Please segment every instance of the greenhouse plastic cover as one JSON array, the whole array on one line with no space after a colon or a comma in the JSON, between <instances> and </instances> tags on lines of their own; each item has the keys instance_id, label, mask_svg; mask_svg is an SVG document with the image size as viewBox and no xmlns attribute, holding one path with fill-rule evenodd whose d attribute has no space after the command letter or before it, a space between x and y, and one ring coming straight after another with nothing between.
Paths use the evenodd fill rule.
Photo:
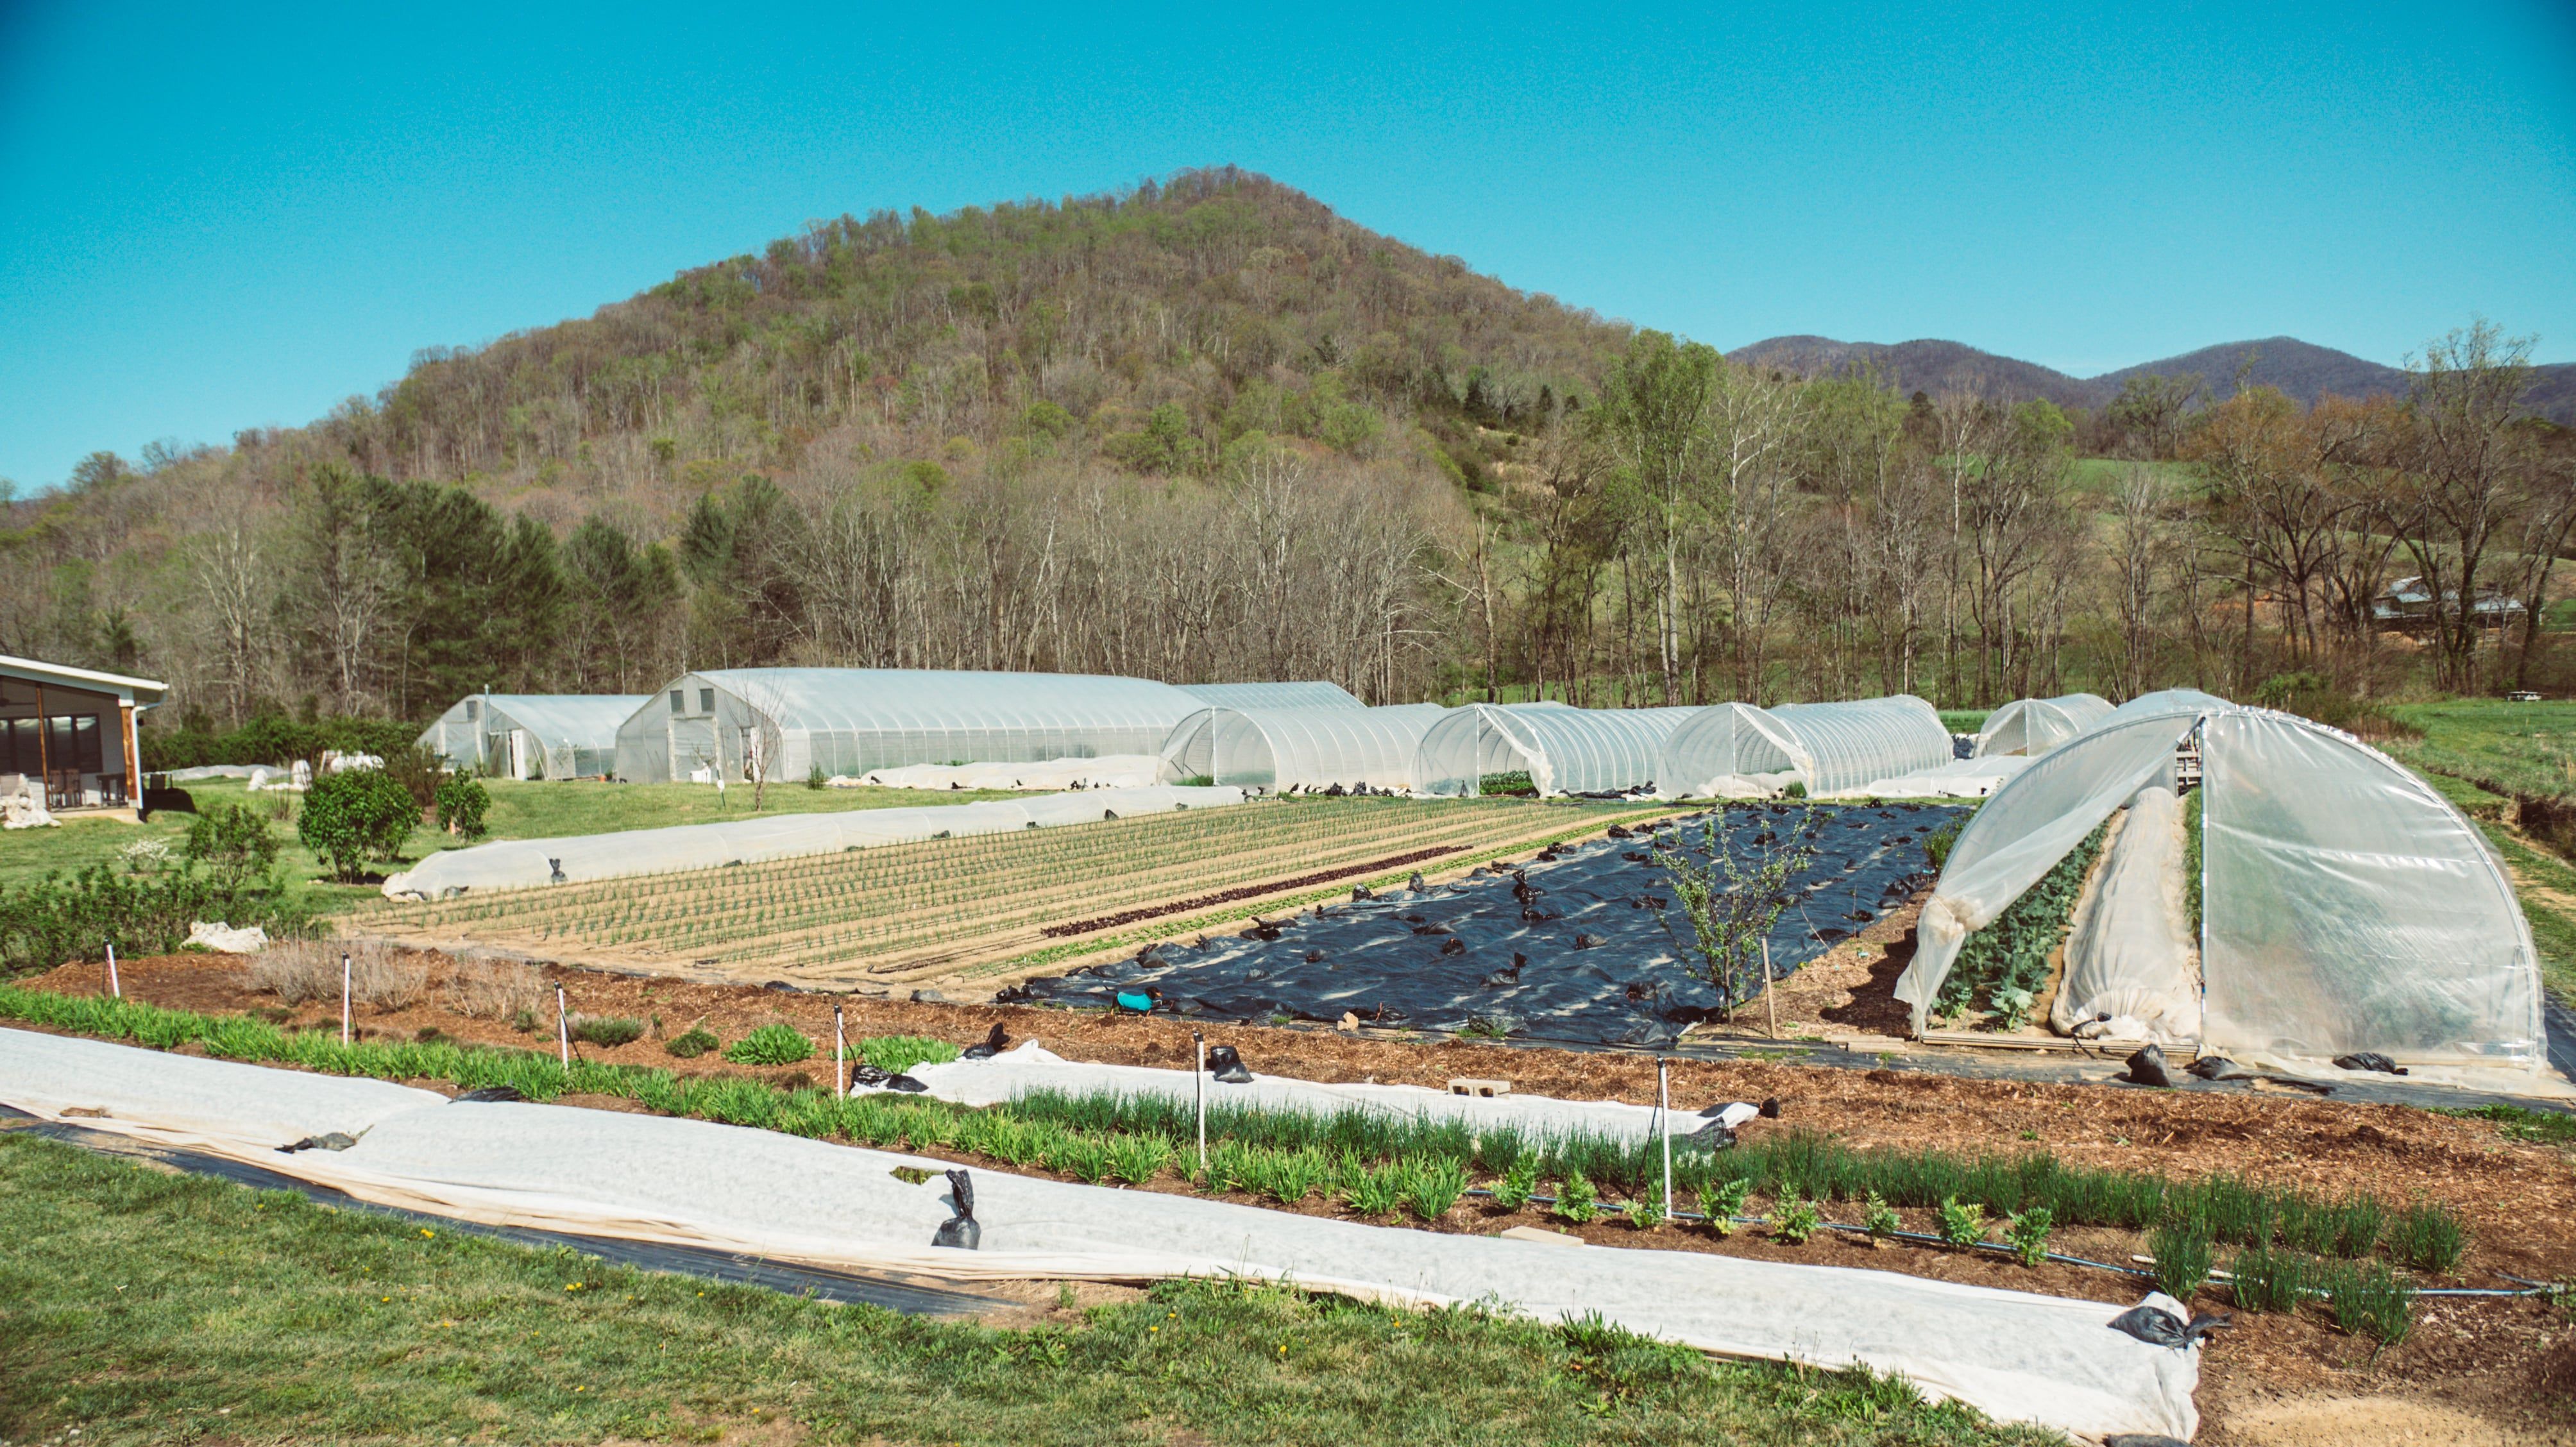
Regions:
<instances>
[{"instance_id":1,"label":"greenhouse plastic cover","mask_svg":"<svg viewBox=\"0 0 2576 1447\"><path fill-rule=\"evenodd\" d=\"M717 823L591 835L499 842L432 854L410 870L393 875L381 887L387 897L443 898L449 891L505 889L711 868L734 864L840 852L844 849L1091 822L1104 819L1239 804L1245 798L1239 788L1160 786L1146 788L1094 790L964 804L769 815Z\"/></svg>"},{"instance_id":2,"label":"greenhouse plastic cover","mask_svg":"<svg viewBox=\"0 0 2576 1447\"><path fill-rule=\"evenodd\" d=\"M1894 988L1895 997L1911 1006L1913 1029L1918 1035L1967 934L1993 921L2144 785L2170 776L2177 744L2198 724L2198 714L2168 715L2105 723L2080 740L2034 760L1974 814L1953 845L1939 883L1919 916L1916 953Z\"/></svg>"},{"instance_id":3,"label":"greenhouse plastic cover","mask_svg":"<svg viewBox=\"0 0 2576 1447\"><path fill-rule=\"evenodd\" d=\"M1711 798L1771 797L1791 782L1801 780L1810 762L1804 740L1765 710L1738 701L1705 707L1675 727L1664 740L1656 769L1660 791L1668 797Z\"/></svg>"},{"instance_id":4,"label":"greenhouse plastic cover","mask_svg":"<svg viewBox=\"0 0 2576 1447\"><path fill-rule=\"evenodd\" d=\"M2026 757L1997 755L1981 758L1958 759L1911 773L1876 779L1861 786L1820 796L1832 798L1915 799L1938 798L1982 798L1991 796L2030 762Z\"/></svg>"},{"instance_id":5,"label":"greenhouse plastic cover","mask_svg":"<svg viewBox=\"0 0 2576 1447\"><path fill-rule=\"evenodd\" d=\"M2235 707L2228 700L2195 689L2177 688L2143 694L2116 707L2093 726L2100 727L2141 718L2158 717L2184 713L2204 713Z\"/></svg>"},{"instance_id":6,"label":"greenhouse plastic cover","mask_svg":"<svg viewBox=\"0 0 2576 1447\"><path fill-rule=\"evenodd\" d=\"M2066 944L2064 977L2051 1008L2051 1025L2061 1033L2150 1040L2168 1045L2196 1042L2201 1038L2201 991L2185 896L2185 845L2181 804L2171 788L2152 783L2132 797L2107 847L2104 864L2077 909Z\"/></svg>"},{"instance_id":7,"label":"greenhouse plastic cover","mask_svg":"<svg viewBox=\"0 0 2576 1447\"><path fill-rule=\"evenodd\" d=\"M2041 699L2020 699L1990 712L1977 734L1973 752L1978 756L2034 756L2048 751L2110 715L2113 707L2098 695L2080 693Z\"/></svg>"},{"instance_id":8,"label":"greenhouse plastic cover","mask_svg":"<svg viewBox=\"0 0 2576 1447\"><path fill-rule=\"evenodd\" d=\"M1177 1013L1249 1021L1280 1015L1325 1023L1351 1011L1371 1021L1453 1031L1482 1026L1521 1036L1599 1044L1670 1045L1692 1024L1722 1015L1723 999L1686 954L1692 928L1672 902L1669 878L1640 838L1594 842L1499 872L1319 909L1278 921L1278 940L1262 940L1257 932L1162 943L1140 958L1108 962L1017 986L1005 1000L1109 1008L1117 992L1154 986ZM1952 806L1899 804L1878 808L1820 806L1814 857L1784 883L1789 901L1768 936L1773 976L1779 979L1906 903L1931 879L1923 839L1964 812ZM1751 863L1786 836L1808 806L1777 804L1726 808L1719 840L1740 861ZM1705 858L1708 814L1677 821L1671 835L1693 858ZM1525 903L1514 891L1523 878L1531 892Z\"/></svg>"},{"instance_id":9,"label":"greenhouse plastic cover","mask_svg":"<svg viewBox=\"0 0 2576 1447\"><path fill-rule=\"evenodd\" d=\"M2351 1051L2378 1051L2411 1066L2539 1069L2545 1060L2540 983L2533 940L2506 875L2481 834L2427 782L2349 736L2282 713L2230 708L2209 717L2204 731L2206 1044L2242 1059L2326 1061Z\"/></svg>"},{"instance_id":10,"label":"greenhouse plastic cover","mask_svg":"<svg viewBox=\"0 0 2576 1447\"><path fill-rule=\"evenodd\" d=\"M920 764L872 770L858 780L840 775L826 781L832 787L871 786L927 790L993 790L1050 791L1148 787L1167 781L1171 773L1158 755L1115 755L1096 758L1072 758L1026 763L1000 762L957 765Z\"/></svg>"},{"instance_id":11,"label":"greenhouse plastic cover","mask_svg":"<svg viewBox=\"0 0 2576 1447\"><path fill-rule=\"evenodd\" d=\"M1929 704L1910 695L1836 703L1782 705L1767 710L1737 702L1700 709L1669 732L1657 766L1663 791L1670 797L1758 797L1776 793L1791 781L1801 782L1810 795L1880 792L1874 782L1939 769L1953 760L1952 739Z\"/></svg>"},{"instance_id":12,"label":"greenhouse plastic cover","mask_svg":"<svg viewBox=\"0 0 2576 1447\"><path fill-rule=\"evenodd\" d=\"M653 699L646 695L518 695L474 694L455 703L422 733L417 741L459 765L480 765L486 758L484 739L522 729L542 745L549 779L613 772L619 728ZM467 703L478 704L476 720L466 719Z\"/></svg>"},{"instance_id":13,"label":"greenhouse plastic cover","mask_svg":"<svg viewBox=\"0 0 2576 1447\"><path fill-rule=\"evenodd\" d=\"M382 1086L0 1030L0 1102L55 1120L66 1097L114 1101L110 1115L80 1125L257 1164L376 1204L502 1225L710 1248L847 1269L908 1271L952 1280L1151 1279L1184 1276L1271 1278L1367 1300L1431 1306L1491 1300L1541 1322L1592 1312L1631 1330L1724 1355L1901 1373L1932 1396L1959 1399L1997 1418L2095 1438L2126 1432L2193 1436L2199 1349L2152 1347L2109 1324L2128 1304L2042 1296L1874 1271L1733 1258L1710 1253L1589 1248L1368 1225L1187 1196L1060 1183L978 1168L972 1174L983 1249L965 1252L926 1244L955 1207L944 1178L911 1185L892 1173L944 1162L699 1121L534 1104L430 1104L384 1112ZM278 1153L278 1144L327 1129L364 1133L350 1150ZM296 1078L318 1088L283 1119L261 1097Z\"/></svg>"},{"instance_id":14,"label":"greenhouse plastic cover","mask_svg":"<svg viewBox=\"0 0 2576 1447\"><path fill-rule=\"evenodd\" d=\"M1427 704L1377 708L1210 708L1194 714L1177 726L1164 744L1162 754L1176 777L1210 777L1217 784L1276 791L1364 787L1408 792L1417 788L1422 737L1449 710Z\"/></svg>"},{"instance_id":15,"label":"greenhouse plastic cover","mask_svg":"<svg viewBox=\"0 0 2576 1447\"><path fill-rule=\"evenodd\" d=\"M1328 681L1181 684L1175 686L1201 704L1220 707L1252 709L1360 709L1366 705L1339 685Z\"/></svg>"},{"instance_id":16,"label":"greenhouse plastic cover","mask_svg":"<svg viewBox=\"0 0 2576 1447\"><path fill-rule=\"evenodd\" d=\"M1601 794L1650 788L1655 783L1665 739L1696 708L1581 709L1550 701L1536 704L1473 704L1450 711L1423 734L1419 787L1428 794L1476 796L1485 775L1526 771L1541 795Z\"/></svg>"}]
</instances>

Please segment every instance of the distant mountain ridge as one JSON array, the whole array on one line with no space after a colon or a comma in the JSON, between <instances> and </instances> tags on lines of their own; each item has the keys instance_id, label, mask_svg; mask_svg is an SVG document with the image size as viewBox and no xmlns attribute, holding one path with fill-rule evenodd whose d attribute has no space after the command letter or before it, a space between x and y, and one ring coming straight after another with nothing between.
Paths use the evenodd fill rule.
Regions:
<instances>
[{"instance_id":1,"label":"distant mountain ridge","mask_svg":"<svg viewBox=\"0 0 2576 1447\"><path fill-rule=\"evenodd\" d=\"M2241 366L2250 385L2273 387L2306 405L2323 396L2403 395L2408 379L2403 370L2287 336L2222 344L2085 378L1942 339L1921 339L1892 344L1841 341L1812 335L1772 337L1734 351L1731 358L1808 374L1869 371L1901 391L1967 392L2008 400L2044 399L2061 406L2097 409L2112 401L2131 376L2197 373L2214 392L2231 390ZM2559 425L2576 426L2576 363L2536 365L2526 406Z\"/></svg>"}]
</instances>

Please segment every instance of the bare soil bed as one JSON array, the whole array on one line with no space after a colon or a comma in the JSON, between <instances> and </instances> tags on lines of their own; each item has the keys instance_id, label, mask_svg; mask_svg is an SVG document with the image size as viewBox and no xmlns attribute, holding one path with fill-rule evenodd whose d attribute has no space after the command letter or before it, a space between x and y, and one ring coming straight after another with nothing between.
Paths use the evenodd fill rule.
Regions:
<instances>
[{"instance_id":1,"label":"bare soil bed","mask_svg":"<svg viewBox=\"0 0 2576 1447\"><path fill-rule=\"evenodd\" d=\"M2492 1124L2389 1105L1966 1079L1912 1071L1839 1069L1780 1062L1682 1062L1672 1072L1676 1108L1778 1097L1784 1112L1746 1130L1829 1132L1851 1145L2003 1153L2043 1148L2069 1163L2193 1178L2213 1171L2326 1195L2365 1191L2396 1207L2420 1197L2450 1206L2474 1233L2462 1282L2493 1286L2495 1270L2546 1281L2576 1277L2576 1153L2503 1139ZM2409 1340L2380 1353L2309 1311L2294 1317L2243 1313L2203 1359L2204 1442L2297 1444L2370 1440L2576 1442L2576 1322L2543 1301L2425 1299ZM836 1002L853 1037L907 1033L972 1043L995 1022L1070 1059L1174 1067L1190 1059L1192 1023L1180 1019L798 993L552 967L576 1011L660 1020L664 1037L702 1022L726 1041L778 1020L828 1043ZM1366 1079L1440 1087L1456 1075L1505 1077L1521 1092L1651 1103L1656 1074L1650 1057L1201 1023L1261 1072L1322 1081ZM1866 1267L2005 1288L2107 1300L2131 1300L2143 1287L2104 1273L2055 1264L2026 1269L2000 1255L1874 1244L1829 1233L1790 1247L1749 1228L1722 1239L1697 1226L1642 1232L1617 1219L1576 1226L1470 1199L1430 1229L1487 1233L1522 1224L1571 1231L1597 1247L1653 1247ZM251 992L240 960L191 954L122 962L126 994L155 1003L213 1012L279 1008L274 997ZM552 1049L551 1025L533 1036L446 1009L440 985L452 962L432 953L429 993L409 1009L359 1013L362 1031L391 1039L433 1028L461 1041ZM678 1061L652 1036L615 1049L576 1046L587 1058L694 1073L754 1074L781 1084L822 1083L830 1061L751 1072L711 1056ZM1811 990L1783 989L1783 1034L1810 1017L1787 1002L1813 1000L1822 1027L1854 990L1811 966ZM2051 1246L2096 1260L2122 1261L2145 1244L2129 1232L2061 1229ZM63 993L99 992L103 970L76 964L26 982ZM1885 969L1886 942L1862 939L1837 952L1864 982ZM336 1029L338 1008L306 1005L290 1021ZM567 1103L634 1110L632 1101L582 1098ZM1307 1214L1347 1214L1340 1206L1309 1200ZM1171 1179L1145 1189L1187 1190Z\"/></svg>"}]
</instances>

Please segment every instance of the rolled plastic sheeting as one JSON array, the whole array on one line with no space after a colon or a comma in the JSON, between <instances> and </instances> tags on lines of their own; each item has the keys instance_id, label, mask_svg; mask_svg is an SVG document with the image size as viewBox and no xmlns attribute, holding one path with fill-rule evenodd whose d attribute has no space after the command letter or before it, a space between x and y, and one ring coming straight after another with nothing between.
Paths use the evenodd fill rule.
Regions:
<instances>
[{"instance_id":1,"label":"rolled plastic sheeting","mask_svg":"<svg viewBox=\"0 0 2576 1447\"><path fill-rule=\"evenodd\" d=\"M1953 845L1941 879L1919 916L1916 954L1896 983L1895 997L1911 1006L1912 1028L1918 1035L1966 936L1992 922L2138 790L2172 770L2176 745L2200 723L2198 713L2145 717L2099 727L2033 762L1976 812Z\"/></svg>"},{"instance_id":2,"label":"rolled plastic sheeting","mask_svg":"<svg viewBox=\"0 0 2576 1447\"><path fill-rule=\"evenodd\" d=\"M2113 706L2095 694L2079 693L2049 698L2018 699L1991 712L1979 730L1974 748L1974 756L2036 756L2056 747L2111 714Z\"/></svg>"},{"instance_id":3,"label":"rolled plastic sheeting","mask_svg":"<svg viewBox=\"0 0 2576 1447\"><path fill-rule=\"evenodd\" d=\"M1031 763L973 763L961 765L920 764L876 769L853 781L842 775L829 782L841 787L853 784L923 790L1016 790L1023 791L1151 787L1167 781L1169 774L1163 760L1157 755L1117 755L1093 758L1067 758Z\"/></svg>"},{"instance_id":4,"label":"rolled plastic sheeting","mask_svg":"<svg viewBox=\"0 0 2576 1447\"><path fill-rule=\"evenodd\" d=\"M2205 803L2206 1043L2229 1054L2322 1062L2351 1051L2380 1051L2402 1064L2539 1071L2545 1060L2540 981L2533 938L2500 862L2474 826L2422 779L2352 737L2286 714L2235 708L2212 716L2204 730Z\"/></svg>"},{"instance_id":5,"label":"rolled plastic sheeting","mask_svg":"<svg viewBox=\"0 0 2576 1447\"><path fill-rule=\"evenodd\" d=\"M2180 803L2173 790L2160 784L2141 789L2132 799L2090 895L2081 904L2066 946L2066 970L2051 1010L2052 1027L2065 1034L2088 1033L2169 1044L2196 1042L2201 1034L2200 988L2185 901L2185 844Z\"/></svg>"},{"instance_id":6,"label":"rolled plastic sheeting","mask_svg":"<svg viewBox=\"0 0 2576 1447\"><path fill-rule=\"evenodd\" d=\"M102 1055L71 1068L116 1076L132 1113L81 1124L247 1161L379 1204L497 1224L705 1247L848 1269L909 1271L954 1280L1252 1277L1390 1303L1440 1305L1493 1300L1541 1322L1593 1312L1630 1330L1724 1355L1902 1374L1933 1397L1960 1399L1992 1416L2095 1439L2117 1433L2195 1433L2198 1348L2154 1347L2110 1326L2127 1304L2042 1296L1866 1270L1749 1260L1698 1252L1594 1249L1367 1225L1169 1194L1074 1185L979 1169L973 1174L983 1249L968 1252L927 1245L953 1208L944 1179L909 1184L892 1173L936 1161L691 1120L528 1104L434 1104L389 1115L348 1151L275 1154L271 1130L238 1130L196 1114L193 1128L163 1124L154 1109L185 1109L196 1082L165 1073L176 1062L235 1074L252 1093L288 1073L79 1041ZM0 1102L20 1106L24 1088L0 1074Z\"/></svg>"},{"instance_id":7,"label":"rolled plastic sheeting","mask_svg":"<svg viewBox=\"0 0 2576 1447\"><path fill-rule=\"evenodd\" d=\"M1222 807L1244 802L1240 788L1159 786L1134 789L1106 789L970 804L807 813L597 835L500 842L433 854L415 867L386 879L381 891L388 897L442 898L451 890L516 888L701 869L836 852L844 849L1089 822L1190 808Z\"/></svg>"},{"instance_id":8,"label":"rolled plastic sheeting","mask_svg":"<svg viewBox=\"0 0 2576 1447\"><path fill-rule=\"evenodd\" d=\"M1481 1131L1507 1126L1533 1138L1587 1132L1633 1142L1653 1139L1656 1109L1614 1101L1578 1102L1531 1095L1470 1096L1405 1085L1323 1083L1257 1074L1249 1084L1206 1084L1206 1097L1212 1105L1231 1105L1328 1117L1349 1109L1402 1120L1461 1121ZM1031 1091L1049 1090L1078 1095L1110 1093L1188 1103L1194 1099L1194 1072L1066 1061L1033 1042L990 1058L917 1066L909 1072L942 1099L977 1107L1003 1104ZM1710 1122L1692 1111L1665 1114L1667 1134L1689 1135Z\"/></svg>"}]
</instances>

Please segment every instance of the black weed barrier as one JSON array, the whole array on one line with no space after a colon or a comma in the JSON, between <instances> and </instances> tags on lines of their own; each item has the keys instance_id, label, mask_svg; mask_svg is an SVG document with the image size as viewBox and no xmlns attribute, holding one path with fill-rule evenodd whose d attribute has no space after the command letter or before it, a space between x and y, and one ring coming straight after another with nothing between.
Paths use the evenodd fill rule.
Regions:
<instances>
[{"instance_id":1,"label":"black weed barrier","mask_svg":"<svg viewBox=\"0 0 2576 1447\"><path fill-rule=\"evenodd\" d=\"M1740 805L1489 870L1423 892L1397 891L1251 927L1238 936L1162 942L1129 959L1030 982L1003 995L1005 1002L1108 1007L1120 992L1160 991L1162 1009L1246 1021L1277 1017L1330 1022L1352 1012L1371 1024L1609 1044L1668 1045L1687 1025L1723 1014L1718 992L1693 967L1692 930L1655 855L1663 842L1705 859L1705 827L1714 819L1727 852L1746 862L1793 841L1808 810L1814 812L1813 858L1787 882L1787 904L1769 936L1773 976L1780 979L1909 899L1934 879L1923 839L1969 810L1964 805Z\"/></svg>"}]
</instances>

